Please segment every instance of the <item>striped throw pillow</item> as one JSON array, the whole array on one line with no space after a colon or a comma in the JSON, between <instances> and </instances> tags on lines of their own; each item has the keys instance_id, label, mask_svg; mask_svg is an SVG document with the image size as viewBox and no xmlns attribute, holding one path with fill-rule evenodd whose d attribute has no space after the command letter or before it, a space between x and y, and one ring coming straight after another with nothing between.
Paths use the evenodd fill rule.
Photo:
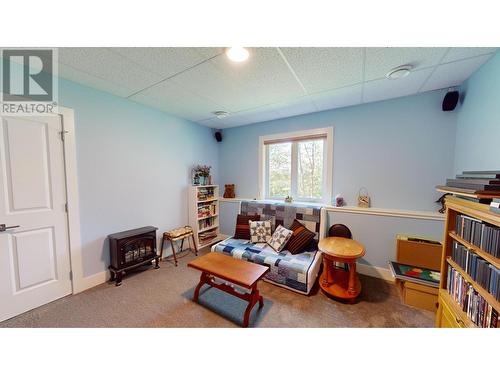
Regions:
<instances>
[{"instance_id":1,"label":"striped throw pillow","mask_svg":"<svg viewBox=\"0 0 500 375\"><path fill-rule=\"evenodd\" d=\"M293 232L291 239L287 242L286 249L292 254L298 254L304 251L308 246L315 236L315 233L309 230L301 223L295 219L289 229Z\"/></svg>"},{"instance_id":2,"label":"striped throw pillow","mask_svg":"<svg viewBox=\"0 0 500 375\"><path fill-rule=\"evenodd\" d=\"M260 219L260 215L244 215L238 214L236 222L236 225L234 237L236 239L243 239L250 240L250 226L249 221L259 221Z\"/></svg>"}]
</instances>

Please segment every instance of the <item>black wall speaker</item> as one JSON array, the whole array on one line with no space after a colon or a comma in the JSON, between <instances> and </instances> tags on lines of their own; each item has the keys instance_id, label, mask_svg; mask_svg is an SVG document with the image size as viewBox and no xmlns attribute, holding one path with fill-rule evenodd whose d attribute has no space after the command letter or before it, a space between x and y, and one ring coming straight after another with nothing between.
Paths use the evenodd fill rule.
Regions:
<instances>
[{"instance_id":1,"label":"black wall speaker","mask_svg":"<svg viewBox=\"0 0 500 375\"><path fill-rule=\"evenodd\" d=\"M222 132L218 130L217 130L214 135L216 140L218 141L216 142L221 142L222 140Z\"/></svg>"},{"instance_id":2,"label":"black wall speaker","mask_svg":"<svg viewBox=\"0 0 500 375\"><path fill-rule=\"evenodd\" d=\"M459 92L457 91L450 91L448 92L447 92L443 100L442 105L442 110L445 111L452 111L456 108L459 98Z\"/></svg>"}]
</instances>

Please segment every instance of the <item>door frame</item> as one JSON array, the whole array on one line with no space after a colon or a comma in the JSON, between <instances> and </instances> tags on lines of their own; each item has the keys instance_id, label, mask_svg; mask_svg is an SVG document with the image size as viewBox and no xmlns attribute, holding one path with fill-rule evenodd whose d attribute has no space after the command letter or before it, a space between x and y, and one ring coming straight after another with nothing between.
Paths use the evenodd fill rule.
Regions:
<instances>
[{"instance_id":1,"label":"door frame","mask_svg":"<svg viewBox=\"0 0 500 375\"><path fill-rule=\"evenodd\" d=\"M77 170L76 139L74 115L74 110L63 106L58 106L58 111L61 118L62 128L64 140L63 144L65 175L67 206L68 243L69 247L72 288L72 294L76 294L87 289L84 279L82 255L80 219L78 182Z\"/></svg>"}]
</instances>

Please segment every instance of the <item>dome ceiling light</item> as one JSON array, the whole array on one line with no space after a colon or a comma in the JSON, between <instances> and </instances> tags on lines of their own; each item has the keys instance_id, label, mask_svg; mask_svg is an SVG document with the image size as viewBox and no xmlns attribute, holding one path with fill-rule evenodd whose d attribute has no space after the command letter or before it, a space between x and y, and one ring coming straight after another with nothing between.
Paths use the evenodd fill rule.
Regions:
<instances>
[{"instance_id":1,"label":"dome ceiling light","mask_svg":"<svg viewBox=\"0 0 500 375\"><path fill-rule=\"evenodd\" d=\"M241 47L230 47L225 50L225 53L228 58L232 61L237 62L242 62L248 59L249 55L249 51L245 48Z\"/></svg>"}]
</instances>

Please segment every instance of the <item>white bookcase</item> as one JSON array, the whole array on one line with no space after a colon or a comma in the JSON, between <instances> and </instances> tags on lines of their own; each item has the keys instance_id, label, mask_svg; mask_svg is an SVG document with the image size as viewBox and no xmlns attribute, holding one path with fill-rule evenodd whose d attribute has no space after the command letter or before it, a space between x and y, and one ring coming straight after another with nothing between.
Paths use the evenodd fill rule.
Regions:
<instances>
[{"instance_id":1,"label":"white bookcase","mask_svg":"<svg viewBox=\"0 0 500 375\"><path fill-rule=\"evenodd\" d=\"M193 228L195 235L195 239L198 249L209 246L226 238L226 236L220 234L219 221L219 185L193 185L189 187L189 225Z\"/></svg>"}]
</instances>

